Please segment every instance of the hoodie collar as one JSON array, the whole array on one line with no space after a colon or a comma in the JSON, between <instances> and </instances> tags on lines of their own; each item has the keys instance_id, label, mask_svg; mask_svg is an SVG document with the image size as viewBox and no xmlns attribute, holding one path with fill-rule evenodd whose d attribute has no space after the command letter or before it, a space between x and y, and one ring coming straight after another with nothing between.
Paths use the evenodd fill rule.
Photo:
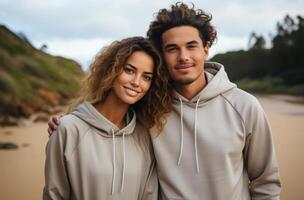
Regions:
<instances>
[{"instance_id":1,"label":"hoodie collar","mask_svg":"<svg viewBox=\"0 0 304 200\"><path fill-rule=\"evenodd\" d=\"M184 104L186 104L195 107L198 100L199 100L199 105L200 105L217 96L231 89L236 87L236 85L230 81L226 73L223 65L219 63L213 62L206 62L205 65L205 74L207 78L208 83L207 84L199 93L190 100L189 100L176 91L174 93L174 101L175 103L179 103L181 98Z\"/></svg>"},{"instance_id":2,"label":"hoodie collar","mask_svg":"<svg viewBox=\"0 0 304 200\"><path fill-rule=\"evenodd\" d=\"M133 133L135 128L136 122L136 115L134 111L133 110L129 110L127 114L127 124L124 128L120 129L114 124L101 114L96 109L92 104L86 101L76 107L76 109L71 113L84 121L88 124L94 127L99 130L99 134L106 137L112 137L112 131L114 131L115 136L120 136L124 133L125 135L129 135Z\"/></svg>"}]
</instances>

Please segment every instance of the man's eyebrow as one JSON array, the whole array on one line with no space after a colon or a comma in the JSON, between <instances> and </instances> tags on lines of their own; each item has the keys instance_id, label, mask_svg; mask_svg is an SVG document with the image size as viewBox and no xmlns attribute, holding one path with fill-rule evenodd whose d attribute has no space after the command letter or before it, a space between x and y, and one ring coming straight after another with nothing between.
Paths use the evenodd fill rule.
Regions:
<instances>
[{"instance_id":1,"label":"man's eyebrow","mask_svg":"<svg viewBox=\"0 0 304 200\"><path fill-rule=\"evenodd\" d=\"M170 43L166 45L165 45L164 49L166 49L172 47L176 47L177 45L176 44L172 44L172 42L170 45Z\"/></svg>"},{"instance_id":2,"label":"man's eyebrow","mask_svg":"<svg viewBox=\"0 0 304 200\"><path fill-rule=\"evenodd\" d=\"M199 42L195 40L192 40L192 41L185 43L188 45L192 45L199 44ZM170 44L169 42L169 44L165 45L164 49L166 49L172 47L176 47L177 45L173 43Z\"/></svg>"},{"instance_id":3,"label":"man's eyebrow","mask_svg":"<svg viewBox=\"0 0 304 200\"><path fill-rule=\"evenodd\" d=\"M199 44L199 42L195 40L189 42L187 42L187 45Z\"/></svg>"}]
</instances>

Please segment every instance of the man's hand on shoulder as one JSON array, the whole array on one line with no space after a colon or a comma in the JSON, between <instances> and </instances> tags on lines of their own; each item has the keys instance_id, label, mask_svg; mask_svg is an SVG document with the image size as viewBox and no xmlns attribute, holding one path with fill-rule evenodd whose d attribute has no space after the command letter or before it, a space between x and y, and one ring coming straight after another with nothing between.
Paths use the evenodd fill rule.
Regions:
<instances>
[{"instance_id":1,"label":"man's hand on shoulder","mask_svg":"<svg viewBox=\"0 0 304 200\"><path fill-rule=\"evenodd\" d=\"M52 116L51 117L48 122L48 133L49 137L52 135L53 131L57 130L57 129L59 125L59 121L60 119L63 115L64 114L61 114Z\"/></svg>"}]
</instances>

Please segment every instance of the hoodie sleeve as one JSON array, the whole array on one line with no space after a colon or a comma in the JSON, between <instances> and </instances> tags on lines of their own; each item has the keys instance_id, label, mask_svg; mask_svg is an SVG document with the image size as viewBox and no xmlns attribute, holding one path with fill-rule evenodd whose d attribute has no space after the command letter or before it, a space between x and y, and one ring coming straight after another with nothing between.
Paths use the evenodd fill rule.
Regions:
<instances>
[{"instance_id":1,"label":"hoodie sleeve","mask_svg":"<svg viewBox=\"0 0 304 200\"><path fill-rule=\"evenodd\" d=\"M247 133L244 155L245 162L245 166L247 171L250 182L250 188L251 198L254 200L266 199L269 200L279 200L280 198L281 186L278 169L278 166L275 154L273 140L272 141L271 130L269 124L267 120L264 112L261 106L258 101L254 98L251 102L250 109L246 113L245 124L245 128Z\"/></svg>"},{"instance_id":2,"label":"hoodie sleeve","mask_svg":"<svg viewBox=\"0 0 304 200\"><path fill-rule=\"evenodd\" d=\"M144 188L142 200L157 200L159 195L158 196L159 191L159 187L157 175L156 168L156 162L154 158L153 161L151 164L151 165L148 176L147 175L147 180Z\"/></svg>"},{"instance_id":3,"label":"hoodie sleeve","mask_svg":"<svg viewBox=\"0 0 304 200\"><path fill-rule=\"evenodd\" d=\"M66 129L61 124L57 130L53 133L48 142L46 148L45 176L45 186L43 192L43 200L62 200L70 198L70 186L68 178L65 158L64 154L66 142Z\"/></svg>"}]
</instances>

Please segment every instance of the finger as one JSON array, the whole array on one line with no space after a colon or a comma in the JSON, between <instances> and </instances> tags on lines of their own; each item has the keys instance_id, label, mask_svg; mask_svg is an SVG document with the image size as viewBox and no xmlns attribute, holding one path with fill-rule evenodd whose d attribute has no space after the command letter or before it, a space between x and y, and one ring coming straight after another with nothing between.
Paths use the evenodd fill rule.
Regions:
<instances>
[{"instance_id":1,"label":"finger","mask_svg":"<svg viewBox=\"0 0 304 200\"><path fill-rule=\"evenodd\" d=\"M61 116L59 115L60 116L55 116L51 119L54 119L52 121L56 124L54 125L59 125L59 121Z\"/></svg>"},{"instance_id":2,"label":"finger","mask_svg":"<svg viewBox=\"0 0 304 200\"><path fill-rule=\"evenodd\" d=\"M48 126L51 131L56 130L57 126L54 122L50 120L48 123Z\"/></svg>"},{"instance_id":3,"label":"finger","mask_svg":"<svg viewBox=\"0 0 304 200\"><path fill-rule=\"evenodd\" d=\"M50 137L52 133L51 129L49 127L47 131L48 131L48 137Z\"/></svg>"}]
</instances>

